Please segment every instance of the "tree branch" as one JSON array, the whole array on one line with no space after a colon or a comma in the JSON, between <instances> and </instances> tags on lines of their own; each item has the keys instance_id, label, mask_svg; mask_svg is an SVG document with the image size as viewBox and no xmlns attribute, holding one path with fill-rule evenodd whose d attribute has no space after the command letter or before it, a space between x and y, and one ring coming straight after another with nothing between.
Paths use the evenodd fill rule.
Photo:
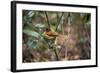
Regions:
<instances>
[{"instance_id":1,"label":"tree branch","mask_svg":"<svg viewBox=\"0 0 100 73\"><path fill-rule=\"evenodd\" d=\"M59 60L59 56L58 55L56 49L55 50L53 46L52 50L54 51L56 58L57 62ZM47 21L48 27L49 29L50 27L50 25L48 17L46 10L44 13L45 13ZM46 41L48 45L49 48L51 48L51 45ZM60 21L62 17L63 16L61 16ZM59 23L60 23L60 22L59 21Z\"/></svg>"},{"instance_id":2,"label":"tree branch","mask_svg":"<svg viewBox=\"0 0 100 73\"><path fill-rule=\"evenodd\" d=\"M56 59L58 62L59 58L58 54L56 50L57 49L53 49L56 56Z\"/></svg>"},{"instance_id":3,"label":"tree branch","mask_svg":"<svg viewBox=\"0 0 100 73\"><path fill-rule=\"evenodd\" d=\"M47 20L48 27L50 28L50 25L47 13L46 11L44 12Z\"/></svg>"},{"instance_id":4,"label":"tree branch","mask_svg":"<svg viewBox=\"0 0 100 73\"><path fill-rule=\"evenodd\" d=\"M64 13L63 11L62 14L59 19L56 27L56 32L57 30L61 20Z\"/></svg>"}]
</instances>

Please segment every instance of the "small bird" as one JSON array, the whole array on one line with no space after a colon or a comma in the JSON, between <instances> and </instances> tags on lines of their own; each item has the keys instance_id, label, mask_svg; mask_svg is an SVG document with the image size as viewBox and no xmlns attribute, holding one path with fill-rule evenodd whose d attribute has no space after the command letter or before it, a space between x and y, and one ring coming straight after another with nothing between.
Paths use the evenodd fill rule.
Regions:
<instances>
[{"instance_id":1,"label":"small bird","mask_svg":"<svg viewBox=\"0 0 100 73\"><path fill-rule=\"evenodd\" d=\"M45 38L49 39L53 39L58 36L58 33L56 32L52 29L46 28L46 29L43 34Z\"/></svg>"}]
</instances>

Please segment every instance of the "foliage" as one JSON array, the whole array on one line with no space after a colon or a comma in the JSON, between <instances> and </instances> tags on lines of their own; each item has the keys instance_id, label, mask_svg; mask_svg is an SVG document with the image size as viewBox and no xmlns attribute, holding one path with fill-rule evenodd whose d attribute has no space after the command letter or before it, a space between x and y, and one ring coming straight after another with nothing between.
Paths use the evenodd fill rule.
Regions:
<instances>
[{"instance_id":1,"label":"foliage","mask_svg":"<svg viewBox=\"0 0 100 73\"><path fill-rule=\"evenodd\" d=\"M91 39L91 17L90 13L82 13L66 12L62 12L44 11L38 11L28 10L24 10L22 11L23 15L23 49L23 62L38 62L53 61L70 60L79 60L90 59L91 57L91 43L90 45ZM51 29L49 30L53 33L51 35L50 31L48 34L50 35L46 35L46 33L45 33L47 29ZM49 38L52 37L54 38Z\"/></svg>"}]
</instances>

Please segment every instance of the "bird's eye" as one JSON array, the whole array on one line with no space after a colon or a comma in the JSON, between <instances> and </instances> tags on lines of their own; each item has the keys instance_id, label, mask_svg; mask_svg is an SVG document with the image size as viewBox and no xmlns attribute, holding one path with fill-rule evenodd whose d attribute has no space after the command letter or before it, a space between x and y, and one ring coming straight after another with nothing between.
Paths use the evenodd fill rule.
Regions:
<instances>
[{"instance_id":1,"label":"bird's eye","mask_svg":"<svg viewBox=\"0 0 100 73\"><path fill-rule=\"evenodd\" d=\"M50 31L50 29L48 28L46 28L46 31Z\"/></svg>"}]
</instances>

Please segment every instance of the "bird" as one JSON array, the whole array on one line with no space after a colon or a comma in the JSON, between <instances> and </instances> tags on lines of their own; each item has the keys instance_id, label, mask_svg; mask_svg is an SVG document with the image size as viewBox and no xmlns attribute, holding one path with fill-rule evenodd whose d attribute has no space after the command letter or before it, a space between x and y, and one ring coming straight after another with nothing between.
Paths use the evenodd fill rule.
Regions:
<instances>
[{"instance_id":1,"label":"bird","mask_svg":"<svg viewBox=\"0 0 100 73\"><path fill-rule=\"evenodd\" d=\"M44 37L48 39L53 39L58 36L58 33L53 30L54 29L46 28L44 32L43 33Z\"/></svg>"}]
</instances>

